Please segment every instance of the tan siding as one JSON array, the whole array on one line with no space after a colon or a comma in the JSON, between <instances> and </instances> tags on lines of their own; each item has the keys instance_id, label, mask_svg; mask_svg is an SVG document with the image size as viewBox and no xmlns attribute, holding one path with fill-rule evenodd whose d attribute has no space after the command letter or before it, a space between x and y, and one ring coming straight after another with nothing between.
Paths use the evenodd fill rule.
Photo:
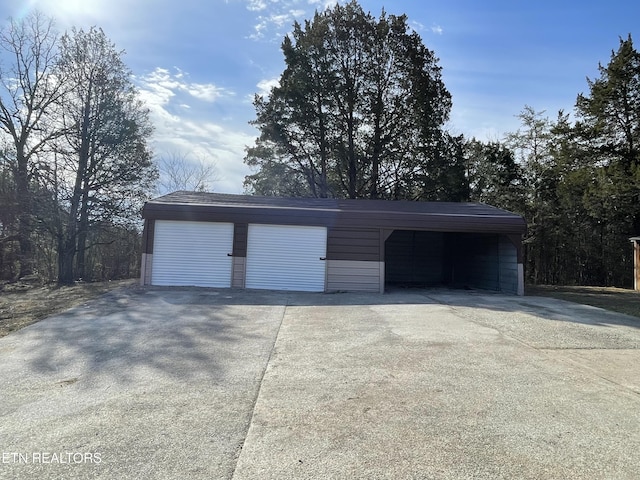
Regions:
<instances>
[{"instance_id":1,"label":"tan siding","mask_svg":"<svg viewBox=\"0 0 640 480\"><path fill-rule=\"evenodd\" d=\"M640 291L640 237L633 237L629 240L631 240L633 247L633 254L634 262L633 260L634 272L633 278L634 280L634 290Z\"/></svg>"},{"instance_id":2,"label":"tan siding","mask_svg":"<svg viewBox=\"0 0 640 480\"><path fill-rule=\"evenodd\" d=\"M141 285L151 285L151 279L153 260L153 255L148 253L143 253L141 261L141 276L140 281Z\"/></svg>"},{"instance_id":3,"label":"tan siding","mask_svg":"<svg viewBox=\"0 0 640 480\"><path fill-rule=\"evenodd\" d=\"M246 257L237 257L233 256L232 279L232 288L245 288Z\"/></svg>"},{"instance_id":4,"label":"tan siding","mask_svg":"<svg viewBox=\"0 0 640 480\"><path fill-rule=\"evenodd\" d=\"M381 266L381 262L338 260L327 260L327 291L348 291L379 292L381 283L380 278Z\"/></svg>"}]
</instances>

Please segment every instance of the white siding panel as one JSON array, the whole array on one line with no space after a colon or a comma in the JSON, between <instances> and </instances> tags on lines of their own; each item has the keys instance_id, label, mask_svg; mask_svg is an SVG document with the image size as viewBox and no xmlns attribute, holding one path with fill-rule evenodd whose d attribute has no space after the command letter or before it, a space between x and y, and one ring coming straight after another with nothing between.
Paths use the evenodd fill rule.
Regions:
<instances>
[{"instance_id":1,"label":"white siding panel","mask_svg":"<svg viewBox=\"0 0 640 480\"><path fill-rule=\"evenodd\" d=\"M250 224L248 228L247 258L246 269L246 288L282 290L313 291L322 292L325 288L325 275L326 261L320 259L326 256L327 231L325 227L272 225Z\"/></svg>"},{"instance_id":2,"label":"white siding panel","mask_svg":"<svg viewBox=\"0 0 640 480\"><path fill-rule=\"evenodd\" d=\"M226 255L232 252L233 234L233 224L226 223L178 221L156 220L155 225L152 276L152 285L177 286L231 287L232 257Z\"/></svg>"}]
</instances>

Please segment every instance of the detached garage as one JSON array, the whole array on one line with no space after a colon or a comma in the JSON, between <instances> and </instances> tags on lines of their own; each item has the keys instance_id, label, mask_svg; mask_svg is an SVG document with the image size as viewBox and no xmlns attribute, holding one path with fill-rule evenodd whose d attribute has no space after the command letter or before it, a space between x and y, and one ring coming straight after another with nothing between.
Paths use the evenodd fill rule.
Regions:
<instances>
[{"instance_id":1,"label":"detached garage","mask_svg":"<svg viewBox=\"0 0 640 480\"><path fill-rule=\"evenodd\" d=\"M483 289L521 295L524 291L521 237L527 228L522 217L487 205L471 203L424 202L261 197L179 191L148 201L143 210L144 226L141 283L147 285L181 285L326 292L343 291L383 292L389 288L421 288L439 286Z\"/></svg>"}]
</instances>

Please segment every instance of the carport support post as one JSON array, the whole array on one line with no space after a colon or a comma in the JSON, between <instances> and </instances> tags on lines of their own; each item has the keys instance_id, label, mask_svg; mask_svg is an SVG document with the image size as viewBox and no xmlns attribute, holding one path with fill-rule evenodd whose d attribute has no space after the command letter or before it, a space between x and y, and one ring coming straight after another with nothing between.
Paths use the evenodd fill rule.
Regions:
<instances>
[{"instance_id":1,"label":"carport support post","mask_svg":"<svg viewBox=\"0 0 640 480\"><path fill-rule=\"evenodd\" d=\"M507 237L512 243L516 247L517 265L517 295L521 296L525 295L524 265L524 261L522 243L522 235L507 235Z\"/></svg>"},{"instance_id":2,"label":"carport support post","mask_svg":"<svg viewBox=\"0 0 640 480\"><path fill-rule=\"evenodd\" d=\"M640 237L632 237L630 239L633 244L634 251L633 255L634 261L634 290L640 291Z\"/></svg>"}]
</instances>

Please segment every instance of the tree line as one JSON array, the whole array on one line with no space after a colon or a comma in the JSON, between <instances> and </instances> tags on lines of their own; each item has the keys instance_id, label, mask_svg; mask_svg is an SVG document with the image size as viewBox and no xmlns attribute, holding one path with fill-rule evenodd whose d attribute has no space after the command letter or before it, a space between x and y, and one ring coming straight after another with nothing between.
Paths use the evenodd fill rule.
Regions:
<instances>
[{"instance_id":1,"label":"tree line","mask_svg":"<svg viewBox=\"0 0 640 480\"><path fill-rule=\"evenodd\" d=\"M61 35L54 29L54 20L36 11L21 21L11 20L0 32L0 202L0 280L9 281L26 278L68 284L78 280L103 280L132 277L138 274L140 253L140 214L142 205L151 195L179 189L207 190L215 175L215 167L202 159L195 163L185 154L169 153L154 159L149 145L152 129L148 111L139 98L131 73L123 60L124 52L118 50L101 29L95 27L85 30L73 28Z\"/></svg>"},{"instance_id":2,"label":"tree line","mask_svg":"<svg viewBox=\"0 0 640 480\"><path fill-rule=\"evenodd\" d=\"M63 283L70 283L77 279L122 277L131 275L136 267L134 252L139 251L137 225L141 205L153 187L157 174L147 142L152 130L147 110L138 97L121 54L100 29L79 30L74 28L60 36L55 30L52 20L36 12L21 21L12 20L0 33L0 48L3 60L0 70L0 197L2 204L0 223L0 271L5 279L22 278L36 275Z\"/></svg>"},{"instance_id":3,"label":"tree line","mask_svg":"<svg viewBox=\"0 0 640 480\"><path fill-rule=\"evenodd\" d=\"M640 170L637 163L640 138L640 57L630 36L621 39L608 64L599 66L598 78L587 80L588 92L578 95L572 113L559 112L553 119L527 105L519 115L521 127L498 141L483 141L449 133L446 127L452 105L435 53L427 48L403 15L370 15L356 1L326 9L293 29L281 45L286 67L270 95L255 97L256 118L253 122L261 135L247 150L245 161L254 171L244 180L247 193L263 195L485 202L521 214L527 220L528 231L524 240L527 278L532 283L631 285L632 259L628 237L640 235ZM153 130L146 107L141 103L122 54L99 28L73 29L59 36L51 20L37 13L0 29L0 281L34 276L59 283L137 276L140 254L140 209L145 200L154 194L180 189L210 190L216 174L209 161L171 154L156 162L148 143Z\"/></svg>"},{"instance_id":4,"label":"tree line","mask_svg":"<svg viewBox=\"0 0 640 480\"><path fill-rule=\"evenodd\" d=\"M446 131L452 100L443 83L436 55L424 46L418 34L408 26L407 16L388 15L383 11L377 19L354 1L318 12L303 24L297 23L281 45L286 67L268 96L255 96L256 126L261 134L247 150L245 161L254 171L244 180L247 193L264 195L483 202L523 215L529 227L524 242L527 280L540 284L584 284L630 286L633 264L628 237L640 234L640 57L630 37L621 39L607 66L599 65L599 78L588 80L588 93L578 95L573 113L559 112L553 120L527 105L519 115L521 127L498 141L482 141Z\"/></svg>"}]
</instances>

